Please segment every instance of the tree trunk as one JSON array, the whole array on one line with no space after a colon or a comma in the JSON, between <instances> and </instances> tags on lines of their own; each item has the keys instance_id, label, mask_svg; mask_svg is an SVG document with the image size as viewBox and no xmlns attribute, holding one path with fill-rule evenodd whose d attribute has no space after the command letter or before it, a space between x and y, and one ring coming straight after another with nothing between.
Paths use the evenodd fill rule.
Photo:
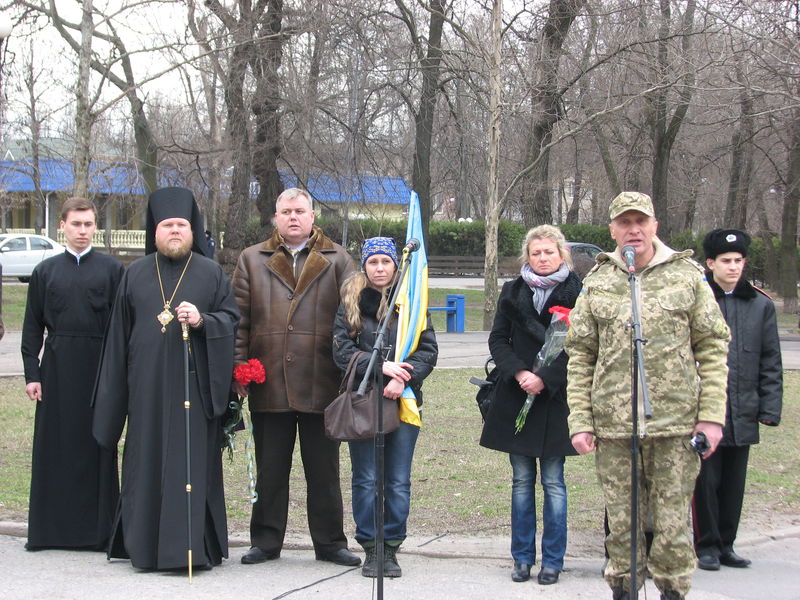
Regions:
<instances>
[{"instance_id":1,"label":"tree trunk","mask_svg":"<svg viewBox=\"0 0 800 600\"><path fill-rule=\"evenodd\" d=\"M698 193L698 185L691 184L685 207L682 231L692 231L696 209Z\"/></svg>"},{"instance_id":2,"label":"tree trunk","mask_svg":"<svg viewBox=\"0 0 800 600\"><path fill-rule=\"evenodd\" d=\"M26 89L28 93L28 104L27 109L29 122L31 149L31 176L35 191L35 200L33 206L33 213L34 227L37 233L43 231L45 235L50 236L49 225L46 221L46 196L42 188L41 179L40 158L41 120L38 113L38 99L36 91L36 83L37 79L34 69L34 46L31 40L30 47L30 59L26 65L24 80Z\"/></svg>"},{"instance_id":3,"label":"tree trunk","mask_svg":"<svg viewBox=\"0 0 800 600\"><path fill-rule=\"evenodd\" d=\"M612 198L617 196L623 191L620 183L618 174L609 148L607 139L600 126L592 126L592 132L598 148L610 189L610 194Z\"/></svg>"},{"instance_id":4,"label":"tree trunk","mask_svg":"<svg viewBox=\"0 0 800 600\"><path fill-rule=\"evenodd\" d=\"M526 227L552 222L551 198L549 180L549 150L542 149L552 141L552 129L561 117L559 106L561 94L557 87L557 78L560 59L563 53L564 40L575 18L585 4L585 0L550 0L547 20L542 30L540 41L540 55L536 57L532 68L534 85L531 98L532 112L530 135L528 139L525 160L526 165L537 165L521 180L523 201L522 208L523 219Z\"/></svg>"},{"instance_id":5,"label":"tree trunk","mask_svg":"<svg viewBox=\"0 0 800 600\"><path fill-rule=\"evenodd\" d=\"M220 263L227 274L231 276L235 268L239 253L244 249L244 232L248 214L251 166L249 124L248 113L244 103L244 83L248 62L248 56L251 50L241 32L233 38L241 43L236 44L231 54L225 86L225 98L227 109L227 135L232 151L232 176L224 243L223 247L218 253Z\"/></svg>"},{"instance_id":6,"label":"tree trunk","mask_svg":"<svg viewBox=\"0 0 800 600\"><path fill-rule=\"evenodd\" d=\"M576 168L574 178L572 198L566 217L565 222L571 224L577 224L579 220L580 209L582 188L582 174L580 168Z\"/></svg>"},{"instance_id":7,"label":"tree trunk","mask_svg":"<svg viewBox=\"0 0 800 600\"><path fill-rule=\"evenodd\" d=\"M499 179L498 166L500 147L501 105L502 92L501 71L502 45L502 0L493 0L491 39L492 48L489 67L489 135L488 158L487 191L485 226L486 243L485 248L483 330L490 331L492 327L498 298L497 273L499 216L501 211L499 192Z\"/></svg>"},{"instance_id":8,"label":"tree trunk","mask_svg":"<svg viewBox=\"0 0 800 600\"><path fill-rule=\"evenodd\" d=\"M82 0L81 38L78 73L76 85L76 109L75 118L76 134L74 154L74 177L73 196L89 199L89 172L91 157L91 131L94 120L89 97L89 76L91 64L92 40L94 27L92 19L92 0Z\"/></svg>"},{"instance_id":9,"label":"tree trunk","mask_svg":"<svg viewBox=\"0 0 800 600\"><path fill-rule=\"evenodd\" d=\"M798 225L798 209L800 205L800 110L795 109L788 156L787 185L785 192L783 206L780 253L781 275L781 291L784 300L783 309L783 314L795 314L798 308L797 299L798 265L797 253L798 241L797 229Z\"/></svg>"},{"instance_id":10,"label":"tree trunk","mask_svg":"<svg viewBox=\"0 0 800 600\"><path fill-rule=\"evenodd\" d=\"M429 9L430 17L426 54L420 65L422 84L419 108L415 116L415 147L412 170L412 189L418 193L422 218L423 234L427 238L432 211L431 192L431 152L436 103L439 86L439 77L442 54L441 46L446 0L431 0Z\"/></svg>"},{"instance_id":11,"label":"tree trunk","mask_svg":"<svg viewBox=\"0 0 800 600\"><path fill-rule=\"evenodd\" d=\"M678 97L672 116L668 118L668 109L667 102L668 88L662 88L653 93L652 98L654 117L652 128L653 137L652 198L656 215L661 221L659 232L664 239L669 239L671 228L669 217L672 211L669 205L668 181L671 152L691 101L695 78L692 68L688 65L689 53L691 49L695 0L687 0L681 31L682 54L686 71L682 78L682 83L677 92ZM667 82L670 60L668 55L669 47L671 12L670 0L660 0L661 12L661 21L658 46L657 73L658 83Z\"/></svg>"},{"instance_id":12,"label":"tree trunk","mask_svg":"<svg viewBox=\"0 0 800 600\"><path fill-rule=\"evenodd\" d=\"M470 199L468 169L469 169L468 150L469 145L467 141L465 117L462 96L462 80L458 77L455 82L455 88L456 125L458 132L458 153L459 167L456 217L457 219L470 217L472 213L471 209L472 203Z\"/></svg>"},{"instance_id":13,"label":"tree trunk","mask_svg":"<svg viewBox=\"0 0 800 600\"><path fill-rule=\"evenodd\" d=\"M282 47L284 36L282 30L283 0L268 0L263 20L259 19L257 30L261 41L255 45L257 55L253 62L252 69L257 78L256 93L253 100L252 109L255 119L255 133L253 147L253 174L259 183L259 191L256 202L260 215L262 228L267 229L275 212L275 201L283 189L277 165L281 152L280 121L279 111L281 104L280 91L280 82L278 74L282 59Z\"/></svg>"},{"instance_id":14,"label":"tree trunk","mask_svg":"<svg viewBox=\"0 0 800 600\"><path fill-rule=\"evenodd\" d=\"M303 150L303 160L300 166L300 179L306 187L309 175L309 167L313 162L314 130L322 60L327 39L326 31L315 31L313 35L314 43L304 97L304 104L302 110L302 117L301 130L305 146Z\"/></svg>"},{"instance_id":15,"label":"tree trunk","mask_svg":"<svg viewBox=\"0 0 800 600\"><path fill-rule=\"evenodd\" d=\"M774 234L770 228L765 204L762 197L756 208L759 222L759 234L763 241L765 250L763 280L767 287L773 290L779 290L779 276L777 267L779 260L773 244Z\"/></svg>"},{"instance_id":16,"label":"tree trunk","mask_svg":"<svg viewBox=\"0 0 800 600\"><path fill-rule=\"evenodd\" d=\"M725 226L736 228L742 230L746 229L748 197L753 163L752 153L753 119L752 115L753 107L752 97L747 89L743 87L739 101L740 113L737 126L732 135L731 146L731 170L724 219ZM737 64L737 81L744 87L745 81L740 68Z\"/></svg>"}]
</instances>

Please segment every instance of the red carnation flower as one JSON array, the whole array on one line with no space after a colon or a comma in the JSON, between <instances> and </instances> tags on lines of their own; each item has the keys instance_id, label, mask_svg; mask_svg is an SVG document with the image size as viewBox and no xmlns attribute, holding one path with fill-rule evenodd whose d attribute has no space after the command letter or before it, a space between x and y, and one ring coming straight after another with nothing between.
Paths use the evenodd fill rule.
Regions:
<instances>
[{"instance_id":1,"label":"red carnation flower","mask_svg":"<svg viewBox=\"0 0 800 600\"><path fill-rule=\"evenodd\" d=\"M549 309L550 314L558 315L556 320L564 320L569 328L570 325L569 316L571 309L561 306L554 306Z\"/></svg>"},{"instance_id":2,"label":"red carnation flower","mask_svg":"<svg viewBox=\"0 0 800 600\"><path fill-rule=\"evenodd\" d=\"M266 379L265 369L262 363L257 359L251 359L247 362L236 366L233 373L234 378L240 385L247 386L252 382L259 383L263 383Z\"/></svg>"}]
</instances>

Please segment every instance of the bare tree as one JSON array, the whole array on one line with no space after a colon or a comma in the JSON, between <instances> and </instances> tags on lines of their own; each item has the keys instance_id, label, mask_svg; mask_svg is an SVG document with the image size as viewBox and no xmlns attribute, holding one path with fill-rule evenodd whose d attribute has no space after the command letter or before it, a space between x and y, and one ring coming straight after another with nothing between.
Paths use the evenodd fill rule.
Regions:
<instances>
[{"instance_id":1,"label":"bare tree","mask_svg":"<svg viewBox=\"0 0 800 600\"><path fill-rule=\"evenodd\" d=\"M526 227L552 222L551 200L549 174L550 151L547 147L552 140L553 128L563 114L560 107L561 97L565 91L559 84L558 74L560 60L563 53L565 39L573 22L586 3L586 0L550 0L547 18L541 30L537 47L538 51L532 62L531 120L525 158L525 165L536 165L520 182L522 195L525 200L522 206L523 218Z\"/></svg>"},{"instance_id":2,"label":"bare tree","mask_svg":"<svg viewBox=\"0 0 800 600\"><path fill-rule=\"evenodd\" d=\"M401 14L401 18L408 28L419 59L422 82L418 109L414 112L415 128L415 140L412 175L412 188L418 193L423 221L423 232L427 236L431 212L431 151L437 94L439 90L439 77L442 54L441 44L447 6L446 0L431 0L427 8L430 14L427 43L421 44L411 12L402 0L395 0Z\"/></svg>"},{"instance_id":3,"label":"bare tree","mask_svg":"<svg viewBox=\"0 0 800 600\"><path fill-rule=\"evenodd\" d=\"M94 27L92 16L92 0L83 0L80 27L80 43L76 43L78 55L78 70L75 89L76 103L75 120L76 140L73 158L74 168L74 187L73 192L77 197L89 198L89 171L91 159L91 138L92 126L95 119L92 109L93 102L90 96L90 80L89 75L92 56L92 43ZM55 5L52 1L51 8L55 10Z\"/></svg>"},{"instance_id":4,"label":"bare tree","mask_svg":"<svg viewBox=\"0 0 800 600\"><path fill-rule=\"evenodd\" d=\"M30 2L26 0L20 0L21 4L48 17L62 38L79 55L79 85L88 85L89 75L82 61L88 61L89 67L118 88L130 104L130 111L136 143L137 165L147 190L152 192L157 186L157 149L145 109L145 103L139 96L138 90L141 83L135 78L130 55L121 37L117 34L113 20L109 15L99 14L100 20L107 28L107 32L98 30L93 23L93 16L98 12L91 0L84 0L81 24L71 23L61 16L54 0L49 0L49 4ZM92 43L84 38L90 29L92 36L111 45L115 49L108 61L102 62L96 58L96 54L86 55ZM80 41L73 36L73 31L80 31ZM116 67L122 70L121 75L114 72ZM119 13L124 12L125 6L115 16L119 19Z\"/></svg>"}]
</instances>

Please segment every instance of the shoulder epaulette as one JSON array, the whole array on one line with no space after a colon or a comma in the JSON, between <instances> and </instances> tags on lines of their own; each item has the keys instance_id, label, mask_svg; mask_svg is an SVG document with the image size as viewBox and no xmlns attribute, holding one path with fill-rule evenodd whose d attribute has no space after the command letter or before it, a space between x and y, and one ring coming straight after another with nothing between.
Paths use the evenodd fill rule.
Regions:
<instances>
[{"instance_id":1,"label":"shoulder epaulette","mask_svg":"<svg viewBox=\"0 0 800 600\"><path fill-rule=\"evenodd\" d=\"M771 300L773 300L772 298L767 292L760 288L756 286L751 284L751 287L758 292L759 292L766 297Z\"/></svg>"}]
</instances>

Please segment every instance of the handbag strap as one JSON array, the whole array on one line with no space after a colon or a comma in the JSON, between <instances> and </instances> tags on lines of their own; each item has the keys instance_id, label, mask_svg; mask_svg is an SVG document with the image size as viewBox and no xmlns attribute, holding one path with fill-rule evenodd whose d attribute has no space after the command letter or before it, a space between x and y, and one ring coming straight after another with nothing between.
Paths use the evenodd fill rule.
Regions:
<instances>
[{"instance_id":1,"label":"handbag strap","mask_svg":"<svg viewBox=\"0 0 800 600\"><path fill-rule=\"evenodd\" d=\"M342 384L340 387L340 393L346 392L352 392L356 373L357 371L356 366L359 356L365 352L358 350L353 353L353 354L349 362L343 378Z\"/></svg>"}]
</instances>

